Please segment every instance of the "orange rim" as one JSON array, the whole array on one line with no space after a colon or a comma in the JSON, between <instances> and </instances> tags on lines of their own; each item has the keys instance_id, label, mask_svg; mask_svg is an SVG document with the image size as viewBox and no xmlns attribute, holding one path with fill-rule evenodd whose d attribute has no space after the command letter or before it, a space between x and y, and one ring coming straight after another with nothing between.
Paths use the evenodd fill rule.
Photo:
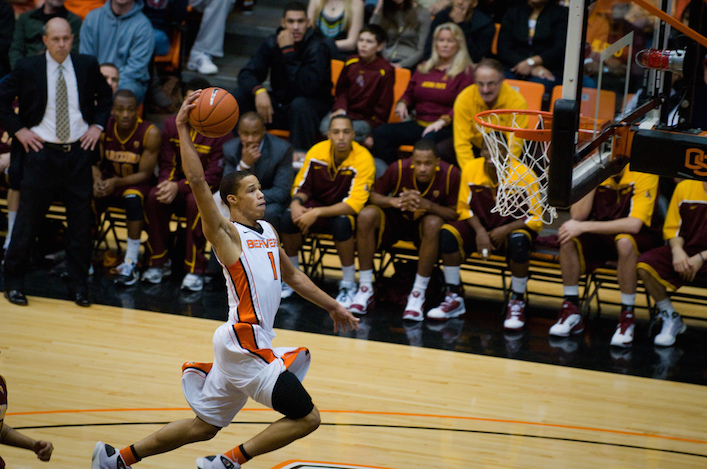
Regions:
<instances>
[{"instance_id":1,"label":"orange rim","mask_svg":"<svg viewBox=\"0 0 707 469\"><path fill-rule=\"evenodd\" d=\"M542 111L507 109L493 110L483 111L476 114L475 119L478 124L488 128L504 132L512 133L516 136L525 140L540 141L550 141L551 137L551 128L543 129L532 129L511 127L488 122L484 119L493 115L500 115L519 114L542 118L550 123L553 116L551 112Z\"/></svg>"}]
</instances>

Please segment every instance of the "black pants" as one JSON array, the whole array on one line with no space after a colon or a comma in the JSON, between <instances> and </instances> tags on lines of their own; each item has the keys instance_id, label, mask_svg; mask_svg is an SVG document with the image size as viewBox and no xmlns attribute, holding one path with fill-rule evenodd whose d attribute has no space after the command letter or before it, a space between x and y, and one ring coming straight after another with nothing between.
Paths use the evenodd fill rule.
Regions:
<instances>
[{"instance_id":1,"label":"black pants","mask_svg":"<svg viewBox=\"0 0 707 469\"><path fill-rule=\"evenodd\" d=\"M70 293L88 293L88 275L92 251L92 242L91 231L93 220L93 214L91 206L92 190L91 152L83 150L75 143L68 153L51 149L46 145L38 152L31 151L23 156L23 173L20 188L20 203L10 245L5 257L4 272L4 290L24 290L24 281L37 234L47 210L53 201L60 200L65 204L67 221L66 242L66 258Z\"/></svg>"},{"instance_id":2,"label":"black pants","mask_svg":"<svg viewBox=\"0 0 707 469\"><path fill-rule=\"evenodd\" d=\"M319 139L319 126L322 119L331 109L331 103L311 98L297 97L287 104L277 103L270 94L274 112L272 124L267 124L268 128L290 130L290 136L289 140L294 150L307 152ZM256 110L254 98L252 94L237 88L232 92L239 105L241 115L247 112Z\"/></svg>"}]
</instances>

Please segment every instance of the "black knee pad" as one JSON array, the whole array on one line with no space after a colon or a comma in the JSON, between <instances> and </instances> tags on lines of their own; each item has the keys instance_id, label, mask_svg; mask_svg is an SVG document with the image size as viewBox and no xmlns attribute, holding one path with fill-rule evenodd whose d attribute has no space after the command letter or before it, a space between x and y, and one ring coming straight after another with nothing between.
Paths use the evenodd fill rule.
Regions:
<instances>
[{"instance_id":1,"label":"black knee pad","mask_svg":"<svg viewBox=\"0 0 707 469\"><path fill-rule=\"evenodd\" d=\"M299 228L295 224L292 219L291 211L288 207L288 209L284 211L280 219L280 229L282 233L291 234L295 234L300 232Z\"/></svg>"},{"instance_id":2,"label":"black knee pad","mask_svg":"<svg viewBox=\"0 0 707 469\"><path fill-rule=\"evenodd\" d=\"M519 264L523 264L529 262L530 246L530 240L527 234L523 232L512 232L508 238L508 259Z\"/></svg>"},{"instance_id":3,"label":"black knee pad","mask_svg":"<svg viewBox=\"0 0 707 469\"><path fill-rule=\"evenodd\" d=\"M136 221L143 220L143 208L142 199L139 195L135 194L128 194L123 197L123 202L126 213L127 220L132 221Z\"/></svg>"},{"instance_id":4,"label":"black knee pad","mask_svg":"<svg viewBox=\"0 0 707 469\"><path fill-rule=\"evenodd\" d=\"M333 237L335 241L341 242L349 240L353 237L353 227L351 221L349 217L345 215L339 215L331 219L331 228Z\"/></svg>"},{"instance_id":5,"label":"black knee pad","mask_svg":"<svg viewBox=\"0 0 707 469\"><path fill-rule=\"evenodd\" d=\"M460 247L457 239L451 232L445 229L440 230L439 245L439 249L440 253L445 254L452 254L460 251Z\"/></svg>"},{"instance_id":6,"label":"black knee pad","mask_svg":"<svg viewBox=\"0 0 707 469\"><path fill-rule=\"evenodd\" d=\"M278 378L272 392L272 399L273 409L291 419L296 420L307 416L313 410L314 406L311 398L297 377L292 372L285 370Z\"/></svg>"}]
</instances>

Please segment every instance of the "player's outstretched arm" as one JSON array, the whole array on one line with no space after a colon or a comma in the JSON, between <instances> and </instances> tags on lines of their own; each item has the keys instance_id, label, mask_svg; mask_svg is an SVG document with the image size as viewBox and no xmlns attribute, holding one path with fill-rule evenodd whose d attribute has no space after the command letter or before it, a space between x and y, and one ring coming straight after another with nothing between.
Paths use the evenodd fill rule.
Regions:
<instances>
[{"instance_id":1,"label":"player's outstretched arm","mask_svg":"<svg viewBox=\"0 0 707 469\"><path fill-rule=\"evenodd\" d=\"M280 247L280 255L281 271L283 280L301 296L327 311L334 322L334 332L341 330L345 332L349 330L359 329L358 325L359 319L354 316L345 308L338 303L313 283L302 271L295 269L284 250Z\"/></svg>"},{"instance_id":2,"label":"player's outstretched arm","mask_svg":"<svg viewBox=\"0 0 707 469\"><path fill-rule=\"evenodd\" d=\"M210 187L206 180L203 167L190 135L189 112L196 106L195 102L202 90L197 90L185 99L176 117L176 124L180 141L180 150L183 170L193 193L202 219L202 229L207 240L212 244L222 261L226 263L234 262L240 255L240 239L237 231L233 225L221 215L212 195Z\"/></svg>"},{"instance_id":3,"label":"player's outstretched arm","mask_svg":"<svg viewBox=\"0 0 707 469\"><path fill-rule=\"evenodd\" d=\"M35 440L21 433L5 424L0 432L0 443L10 446L31 450L35 452L41 461L49 461L53 451L53 446L51 442L40 440Z\"/></svg>"}]
</instances>

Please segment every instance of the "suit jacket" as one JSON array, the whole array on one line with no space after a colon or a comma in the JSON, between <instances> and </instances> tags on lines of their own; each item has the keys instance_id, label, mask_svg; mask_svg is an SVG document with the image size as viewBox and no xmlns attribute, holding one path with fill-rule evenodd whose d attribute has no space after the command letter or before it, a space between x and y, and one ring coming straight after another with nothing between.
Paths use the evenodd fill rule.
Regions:
<instances>
[{"instance_id":1,"label":"suit jacket","mask_svg":"<svg viewBox=\"0 0 707 469\"><path fill-rule=\"evenodd\" d=\"M261 183L262 191L265 197L266 203L274 203L287 204L290 198L290 193L293 181L294 173L292 165L292 155L293 151L291 145L286 141L265 132L263 140L261 155L252 170ZM237 166L241 159L242 151L242 146L240 138L236 138L224 144L223 149L225 162L224 175L236 171Z\"/></svg>"},{"instance_id":2,"label":"suit jacket","mask_svg":"<svg viewBox=\"0 0 707 469\"><path fill-rule=\"evenodd\" d=\"M0 87L0 121L11 136L24 127L31 128L39 124L44 116L47 100L46 54L20 59L11 74L5 79ZM98 61L91 56L72 53L71 57L76 77L80 110L84 119L89 125L96 124L106 128L112 105L112 91L100 71ZM16 96L19 102L19 115L13 112L13 102Z\"/></svg>"}]
</instances>

